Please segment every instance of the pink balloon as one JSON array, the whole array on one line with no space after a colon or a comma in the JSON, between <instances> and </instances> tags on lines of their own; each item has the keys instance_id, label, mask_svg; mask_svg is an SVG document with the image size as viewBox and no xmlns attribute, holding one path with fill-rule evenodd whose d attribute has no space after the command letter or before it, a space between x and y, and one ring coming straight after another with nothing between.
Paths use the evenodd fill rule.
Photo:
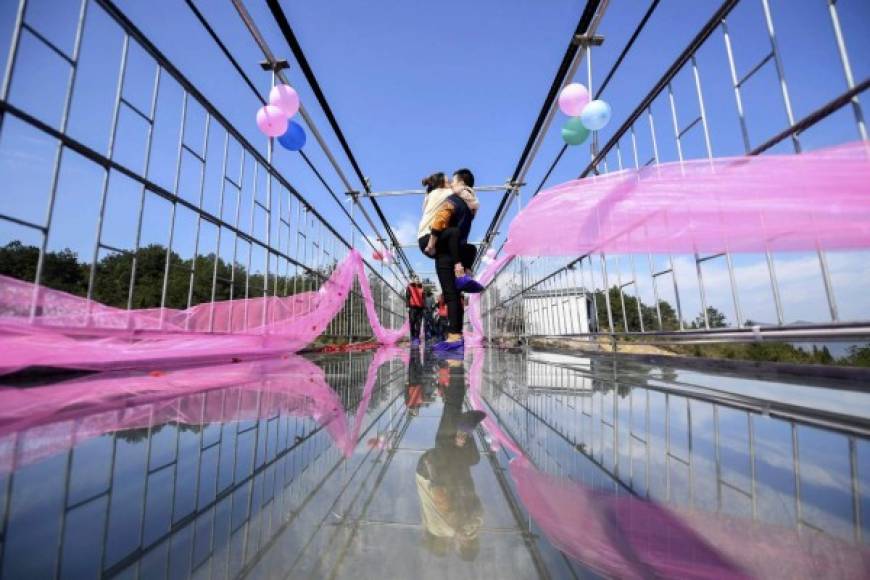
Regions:
<instances>
[{"instance_id":1,"label":"pink balloon","mask_svg":"<svg viewBox=\"0 0 870 580\"><path fill-rule=\"evenodd\" d=\"M575 117L580 115L585 107L590 101L590 96L585 86L579 83L571 83L564 87L560 93L558 100L558 104L561 111L568 116Z\"/></svg>"},{"instance_id":2,"label":"pink balloon","mask_svg":"<svg viewBox=\"0 0 870 580\"><path fill-rule=\"evenodd\" d=\"M262 133L269 137L278 137L286 132L288 125L288 118L282 109L272 105L267 105L260 108L256 115L256 122L258 127Z\"/></svg>"},{"instance_id":3,"label":"pink balloon","mask_svg":"<svg viewBox=\"0 0 870 580\"><path fill-rule=\"evenodd\" d=\"M486 255L488 257L493 260L496 256L496 250L492 248L491 248L487 250Z\"/></svg>"},{"instance_id":4,"label":"pink balloon","mask_svg":"<svg viewBox=\"0 0 870 580\"><path fill-rule=\"evenodd\" d=\"M300 101L298 93L290 86L285 84L281 84L273 87L270 92L269 97L270 104L281 109L288 118L292 117L298 112L300 105Z\"/></svg>"}]
</instances>

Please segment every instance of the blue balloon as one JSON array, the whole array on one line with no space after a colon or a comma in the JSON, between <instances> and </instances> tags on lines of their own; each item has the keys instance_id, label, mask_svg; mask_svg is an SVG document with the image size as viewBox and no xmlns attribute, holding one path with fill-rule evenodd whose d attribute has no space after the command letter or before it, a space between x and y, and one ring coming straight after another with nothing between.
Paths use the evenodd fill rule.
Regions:
<instances>
[{"instance_id":1,"label":"blue balloon","mask_svg":"<svg viewBox=\"0 0 870 580\"><path fill-rule=\"evenodd\" d=\"M302 126L298 123L292 120L288 123L288 127L284 134L278 137L278 142L285 148L292 151L298 151L302 149L306 142L306 134Z\"/></svg>"},{"instance_id":2,"label":"blue balloon","mask_svg":"<svg viewBox=\"0 0 870 580\"><path fill-rule=\"evenodd\" d=\"M611 119L612 113L610 105L602 100L593 100L587 104L581 113L580 118L584 126L591 131L596 131L601 129L607 125Z\"/></svg>"}]
</instances>

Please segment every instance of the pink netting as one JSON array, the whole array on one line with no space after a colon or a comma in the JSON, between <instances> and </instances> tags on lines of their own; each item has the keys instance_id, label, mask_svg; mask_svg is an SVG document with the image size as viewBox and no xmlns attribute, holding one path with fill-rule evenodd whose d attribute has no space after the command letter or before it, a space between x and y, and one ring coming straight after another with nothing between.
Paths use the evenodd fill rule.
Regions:
<instances>
[{"instance_id":1,"label":"pink netting","mask_svg":"<svg viewBox=\"0 0 870 580\"><path fill-rule=\"evenodd\" d=\"M478 279L486 286L515 256L578 256L595 252L634 253L661 253L794 251L867 249L870 245L870 142L856 142L821 151L796 155L771 155L669 163L637 170L628 170L568 182L538 194L511 223L503 256L488 266ZM472 328L465 336L467 345L481 345L484 333L480 309L480 294L470 297L467 316Z\"/></svg>"},{"instance_id":2,"label":"pink netting","mask_svg":"<svg viewBox=\"0 0 870 580\"><path fill-rule=\"evenodd\" d=\"M569 556L608 576L623 578L841 578L866 578L870 567L870 552L867 548L820 533L807 533L766 523L694 510L674 508L628 495L597 491L575 481L557 478L539 471L516 443L492 419L486 418L482 424L492 438L494 450L503 448L515 456L510 463L510 472L523 505L533 520L552 544ZM486 411L480 396L484 356L483 350L475 349L469 374L469 400L474 409Z\"/></svg>"},{"instance_id":3,"label":"pink netting","mask_svg":"<svg viewBox=\"0 0 870 580\"><path fill-rule=\"evenodd\" d=\"M485 335L480 308L480 304L481 294L472 294L469 298L469 307L467 311L467 317L471 326L471 330L464 333L464 338L467 345L472 346L478 346L482 344ZM489 284L494 278L514 257L510 255L506 255L492 262L477 279L483 285Z\"/></svg>"},{"instance_id":4,"label":"pink netting","mask_svg":"<svg viewBox=\"0 0 870 580\"><path fill-rule=\"evenodd\" d=\"M377 351L371 364L353 425L349 426L346 412L339 397L328 383L322 368L296 354L265 360L168 371L145 374L110 372L42 387L27 388L0 387L0 475L65 451L87 440L104 434L173 423L188 425L206 425L210 423L232 423L288 415L311 418L327 431L337 447L348 457L355 448L381 366L396 356L408 361L408 350L386 347Z\"/></svg>"},{"instance_id":5,"label":"pink netting","mask_svg":"<svg viewBox=\"0 0 870 580\"><path fill-rule=\"evenodd\" d=\"M395 330L385 328L380 324L361 255L353 250L318 290L282 298L271 297L200 304L186 310L158 309L126 310L107 306L59 291L43 288L16 279L0 276L0 374L31 366L47 366L95 370L202 363L266 357L300 350L324 332L331 321L342 309L357 279L359 283L365 308L375 337L381 344L393 344L408 332L408 323ZM35 301L37 315L33 321L28 317Z\"/></svg>"},{"instance_id":6,"label":"pink netting","mask_svg":"<svg viewBox=\"0 0 870 580\"><path fill-rule=\"evenodd\" d=\"M866 578L870 565L870 549L821 533L804 533L772 524L694 510L674 508L635 497L593 490L581 484L539 473L528 460L516 459L510 463L510 472L522 501L535 521L553 544L568 555L610 576L622 578L830 578Z\"/></svg>"},{"instance_id":7,"label":"pink netting","mask_svg":"<svg viewBox=\"0 0 870 580\"><path fill-rule=\"evenodd\" d=\"M534 256L575 256L593 252L632 253L759 252L767 249L793 251L822 249L837 250L870 247L870 142L857 142L820 151L794 155L770 155L678 162L575 180L550 189L536 196L511 224L505 249L509 255Z\"/></svg>"},{"instance_id":8,"label":"pink netting","mask_svg":"<svg viewBox=\"0 0 870 580\"><path fill-rule=\"evenodd\" d=\"M369 365L361 399L355 417L352 429L342 438L336 438L337 444L346 457L350 457L359 441L361 429L375 388L378 383L378 371L385 363L394 358L399 358L407 368L410 361L410 353L408 349L395 347L382 347L376 352L372 361Z\"/></svg>"}]
</instances>

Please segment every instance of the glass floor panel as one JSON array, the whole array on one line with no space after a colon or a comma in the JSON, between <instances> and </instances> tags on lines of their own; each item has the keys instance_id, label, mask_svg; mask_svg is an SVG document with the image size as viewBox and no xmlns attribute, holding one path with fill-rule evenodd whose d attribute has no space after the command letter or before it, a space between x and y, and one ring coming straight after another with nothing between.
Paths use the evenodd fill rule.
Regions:
<instances>
[{"instance_id":1,"label":"glass floor panel","mask_svg":"<svg viewBox=\"0 0 870 580\"><path fill-rule=\"evenodd\" d=\"M870 395L863 384L800 378L771 380L652 365L606 356L581 357L540 352L468 351L463 358L438 358L426 350L386 349L367 353L287 357L215 367L88 375L53 383L0 388L0 578L467 578L706 577L859 578L870 572Z\"/></svg>"}]
</instances>

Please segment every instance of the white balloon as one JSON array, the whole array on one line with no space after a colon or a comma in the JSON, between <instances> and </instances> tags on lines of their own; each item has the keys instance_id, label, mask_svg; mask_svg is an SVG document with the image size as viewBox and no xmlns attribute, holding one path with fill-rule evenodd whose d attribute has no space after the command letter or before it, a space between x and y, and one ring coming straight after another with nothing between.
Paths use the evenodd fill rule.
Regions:
<instances>
[{"instance_id":1,"label":"white balloon","mask_svg":"<svg viewBox=\"0 0 870 580\"><path fill-rule=\"evenodd\" d=\"M612 115L612 111L609 104L602 100L594 100L587 104L584 108L580 116L581 121L584 126L591 131L596 131L601 129L609 123Z\"/></svg>"}]
</instances>

